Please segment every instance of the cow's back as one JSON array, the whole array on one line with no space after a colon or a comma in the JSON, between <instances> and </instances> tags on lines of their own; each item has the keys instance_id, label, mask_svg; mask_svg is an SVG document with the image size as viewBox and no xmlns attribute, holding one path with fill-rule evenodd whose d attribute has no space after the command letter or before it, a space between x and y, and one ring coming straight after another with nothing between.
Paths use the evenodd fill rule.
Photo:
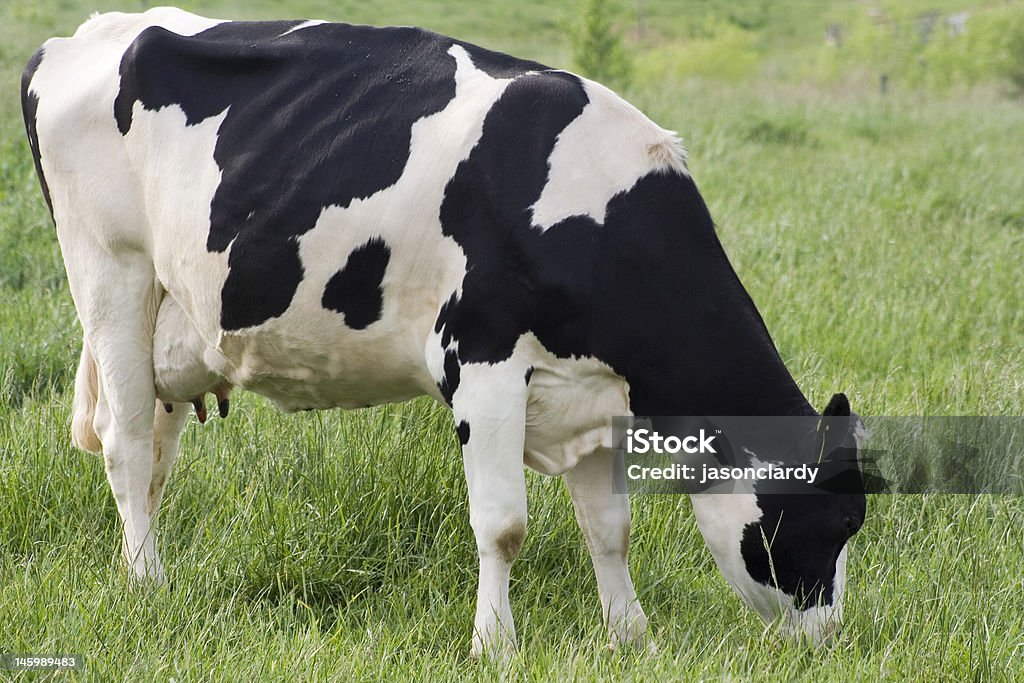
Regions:
<instances>
[{"instance_id":1,"label":"cow's back","mask_svg":"<svg viewBox=\"0 0 1024 683\"><path fill-rule=\"evenodd\" d=\"M149 252L161 282L222 362L217 370L231 382L270 395L286 409L342 406L347 408L428 393L440 398L445 339L455 330L444 315L461 311L462 362L494 362L521 336L555 318L576 318L586 299L539 301L569 290L558 274L579 279L576 269L559 269L573 245L559 245L568 226L581 247L591 241L578 230L600 232L610 200L652 175L682 176L682 153L673 135L647 119L607 89L568 73L551 70L415 28L376 28L306 22L218 22L168 10L96 17L73 38L51 41L30 77L41 154L41 172L50 185L65 258L74 258L76 239L97 239ZM574 349L539 349L542 356L576 356ZM571 384L573 370L555 372Z\"/></svg>"}]
</instances>

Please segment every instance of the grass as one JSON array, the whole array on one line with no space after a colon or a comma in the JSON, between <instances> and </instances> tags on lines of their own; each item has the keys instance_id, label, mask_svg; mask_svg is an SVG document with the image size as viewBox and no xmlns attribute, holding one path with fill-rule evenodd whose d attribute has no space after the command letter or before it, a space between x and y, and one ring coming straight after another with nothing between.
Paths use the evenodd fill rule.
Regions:
<instances>
[{"instance_id":1,"label":"grass","mask_svg":"<svg viewBox=\"0 0 1024 683\"><path fill-rule=\"evenodd\" d=\"M872 497L865 529L852 541L846 627L838 645L813 653L777 643L720 579L682 498L635 498L632 573L661 650L656 656L607 652L592 573L561 482L530 475L530 534L513 574L512 597L522 651L507 669L468 659L475 583L475 556L458 449L448 413L425 400L359 411L281 416L257 396L239 396L228 420L189 426L159 522L163 555L173 582L167 591L132 591L116 562L120 525L99 459L69 447L70 392L80 335L62 272L59 250L34 177L20 122L16 87L23 61L48 35L67 34L94 8L111 9L116 2L7 2L0 14L0 362L0 650L22 653L79 652L87 658L83 671L53 677L86 680L372 680L467 679L1014 680L1020 678L1024 640L1024 500L1005 497L938 496ZM797 380L819 408L834 391L845 390L861 414L1024 414L1024 318L1020 282L1024 244L1024 107L982 88L965 97L924 92L881 98L872 89L850 90L758 79L726 86L710 81L672 79L633 87L626 96L662 125L681 131L690 150L690 165L717 220L722 240ZM210 1L187 6L221 16L304 16L423 25L564 67L569 55L564 29L573 4L528 2L455 8L439 1L238 3ZM775 9L762 21L766 45L797 50L791 28L776 32ZM653 0L648 4L666 36L686 34L686 26ZM821 17L850 9L840 2Z\"/></svg>"}]
</instances>

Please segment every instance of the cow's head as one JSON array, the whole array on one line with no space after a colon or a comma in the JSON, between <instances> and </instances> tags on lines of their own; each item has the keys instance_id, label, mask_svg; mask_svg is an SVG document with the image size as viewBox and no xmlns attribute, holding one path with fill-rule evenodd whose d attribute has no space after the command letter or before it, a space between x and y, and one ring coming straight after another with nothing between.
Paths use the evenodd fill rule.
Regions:
<instances>
[{"instance_id":1,"label":"cow's head","mask_svg":"<svg viewBox=\"0 0 1024 683\"><path fill-rule=\"evenodd\" d=\"M846 574L847 541L859 530L865 518L866 502L856 449L865 433L858 417L852 414L846 396L837 393L827 406L813 438L806 439L810 452L799 454L803 462L820 462L821 470L813 492L801 493L789 481L782 493L771 493L771 487L758 485L755 494L703 494L693 496L694 510L701 532L723 575L741 597L769 623L778 623L788 634L819 644L829 641L840 626Z\"/></svg>"}]
</instances>

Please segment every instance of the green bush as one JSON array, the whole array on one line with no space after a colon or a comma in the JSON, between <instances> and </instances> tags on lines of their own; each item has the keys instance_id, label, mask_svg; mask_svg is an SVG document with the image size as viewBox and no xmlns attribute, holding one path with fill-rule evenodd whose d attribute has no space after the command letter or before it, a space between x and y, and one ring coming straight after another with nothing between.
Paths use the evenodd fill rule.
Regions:
<instances>
[{"instance_id":1,"label":"green bush","mask_svg":"<svg viewBox=\"0 0 1024 683\"><path fill-rule=\"evenodd\" d=\"M960 35L949 35L942 15L938 18L927 40L922 40L920 30L911 17L892 23L873 24L865 15L844 25L844 42L841 48L819 47L812 59L816 77L825 82L843 80L859 75L875 80L884 74L888 76L896 88L911 89L921 88L941 92L957 86L974 86L1007 80L1019 88L1024 89L1024 5L1020 3L973 11L966 24L966 32Z\"/></svg>"},{"instance_id":2,"label":"green bush","mask_svg":"<svg viewBox=\"0 0 1024 683\"><path fill-rule=\"evenodd\" d=\"M958 83L974 85L989 81L1007 78L1013 80L1014 68L1012 50L1015 35L1020 36L1024 30L1024 5L1002 7L978 13L968 21L966 34L952 37L943 32L922 51L920 80L925 85L941 88ZM1017 56L1016 73L1024 78L1024 53Z\"/></svg>"},{"instance_id":3,"label":"green bush","mask_svg":"<svg viewBox=\"0 0 1024 683\"><path fill-rule=\"evenodd\" d=\"M1011 19L1005 34L1004 59L1000 69L1003 76L1009 80L1016 88L1020 92L1024 93L1024 9L1018 9L1018 11Z\"/></svg>"},{"instance_id":4,"label":"green bush","mask_svg":"<svg viewBox=\"0 0 1024 683\"><path fill-rule=\"evenodd\" d=\"M677 78L698 77L731 82L739 81L752 75L760 59L756 46L756 35L730 22L720 21L709 24L696 36L682 43L659 46L647 51L638 58L636 70L638 82L653 84Z\"/></svg>"},{"instance_id":5,"label":"green bush","mask_svg":"<svg viewBox=\"0 0 1024 683\"><path fill-rule=\"evenodd\" d=\"M611 86L624 87L628 84L632 73L632 65L630 59L623 46L621 36L615 28L612 15L614 9L609 0L583 0L581 7L581 23L573 35L573 59L576 69L583 75Z\"/></svg>"}]
</instances>

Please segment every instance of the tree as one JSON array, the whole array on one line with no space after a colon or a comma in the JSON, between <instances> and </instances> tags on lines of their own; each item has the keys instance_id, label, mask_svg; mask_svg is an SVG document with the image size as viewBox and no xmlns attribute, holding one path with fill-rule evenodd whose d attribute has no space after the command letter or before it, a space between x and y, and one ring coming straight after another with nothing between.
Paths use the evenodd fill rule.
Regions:
<instances>
[{"instance_id":1,"label":"tree","mask_svg":"<svg viewBox=\"0 0 1024 683\"><path fill-rule=\"evenodd\" d=\"M632 64L623 46L621 36L615 29L612 19L613 4L608 0L581 0L581 22L573 35L573 62L581 74L610 86L623 87L628 84L632 70Z\"/></svg>"},{"instance_id":2,"label":"tree","mask_svg":"<svg viewBox=\"0 0 1024 683\"><path fill-rule=\"evenodd\" d=\"M1006 44L1006 58L1003 70L1005 75L1021 93L1024 93L1024 16L1021 16L1012 24Z\"/></svg>"}]
</instances>

